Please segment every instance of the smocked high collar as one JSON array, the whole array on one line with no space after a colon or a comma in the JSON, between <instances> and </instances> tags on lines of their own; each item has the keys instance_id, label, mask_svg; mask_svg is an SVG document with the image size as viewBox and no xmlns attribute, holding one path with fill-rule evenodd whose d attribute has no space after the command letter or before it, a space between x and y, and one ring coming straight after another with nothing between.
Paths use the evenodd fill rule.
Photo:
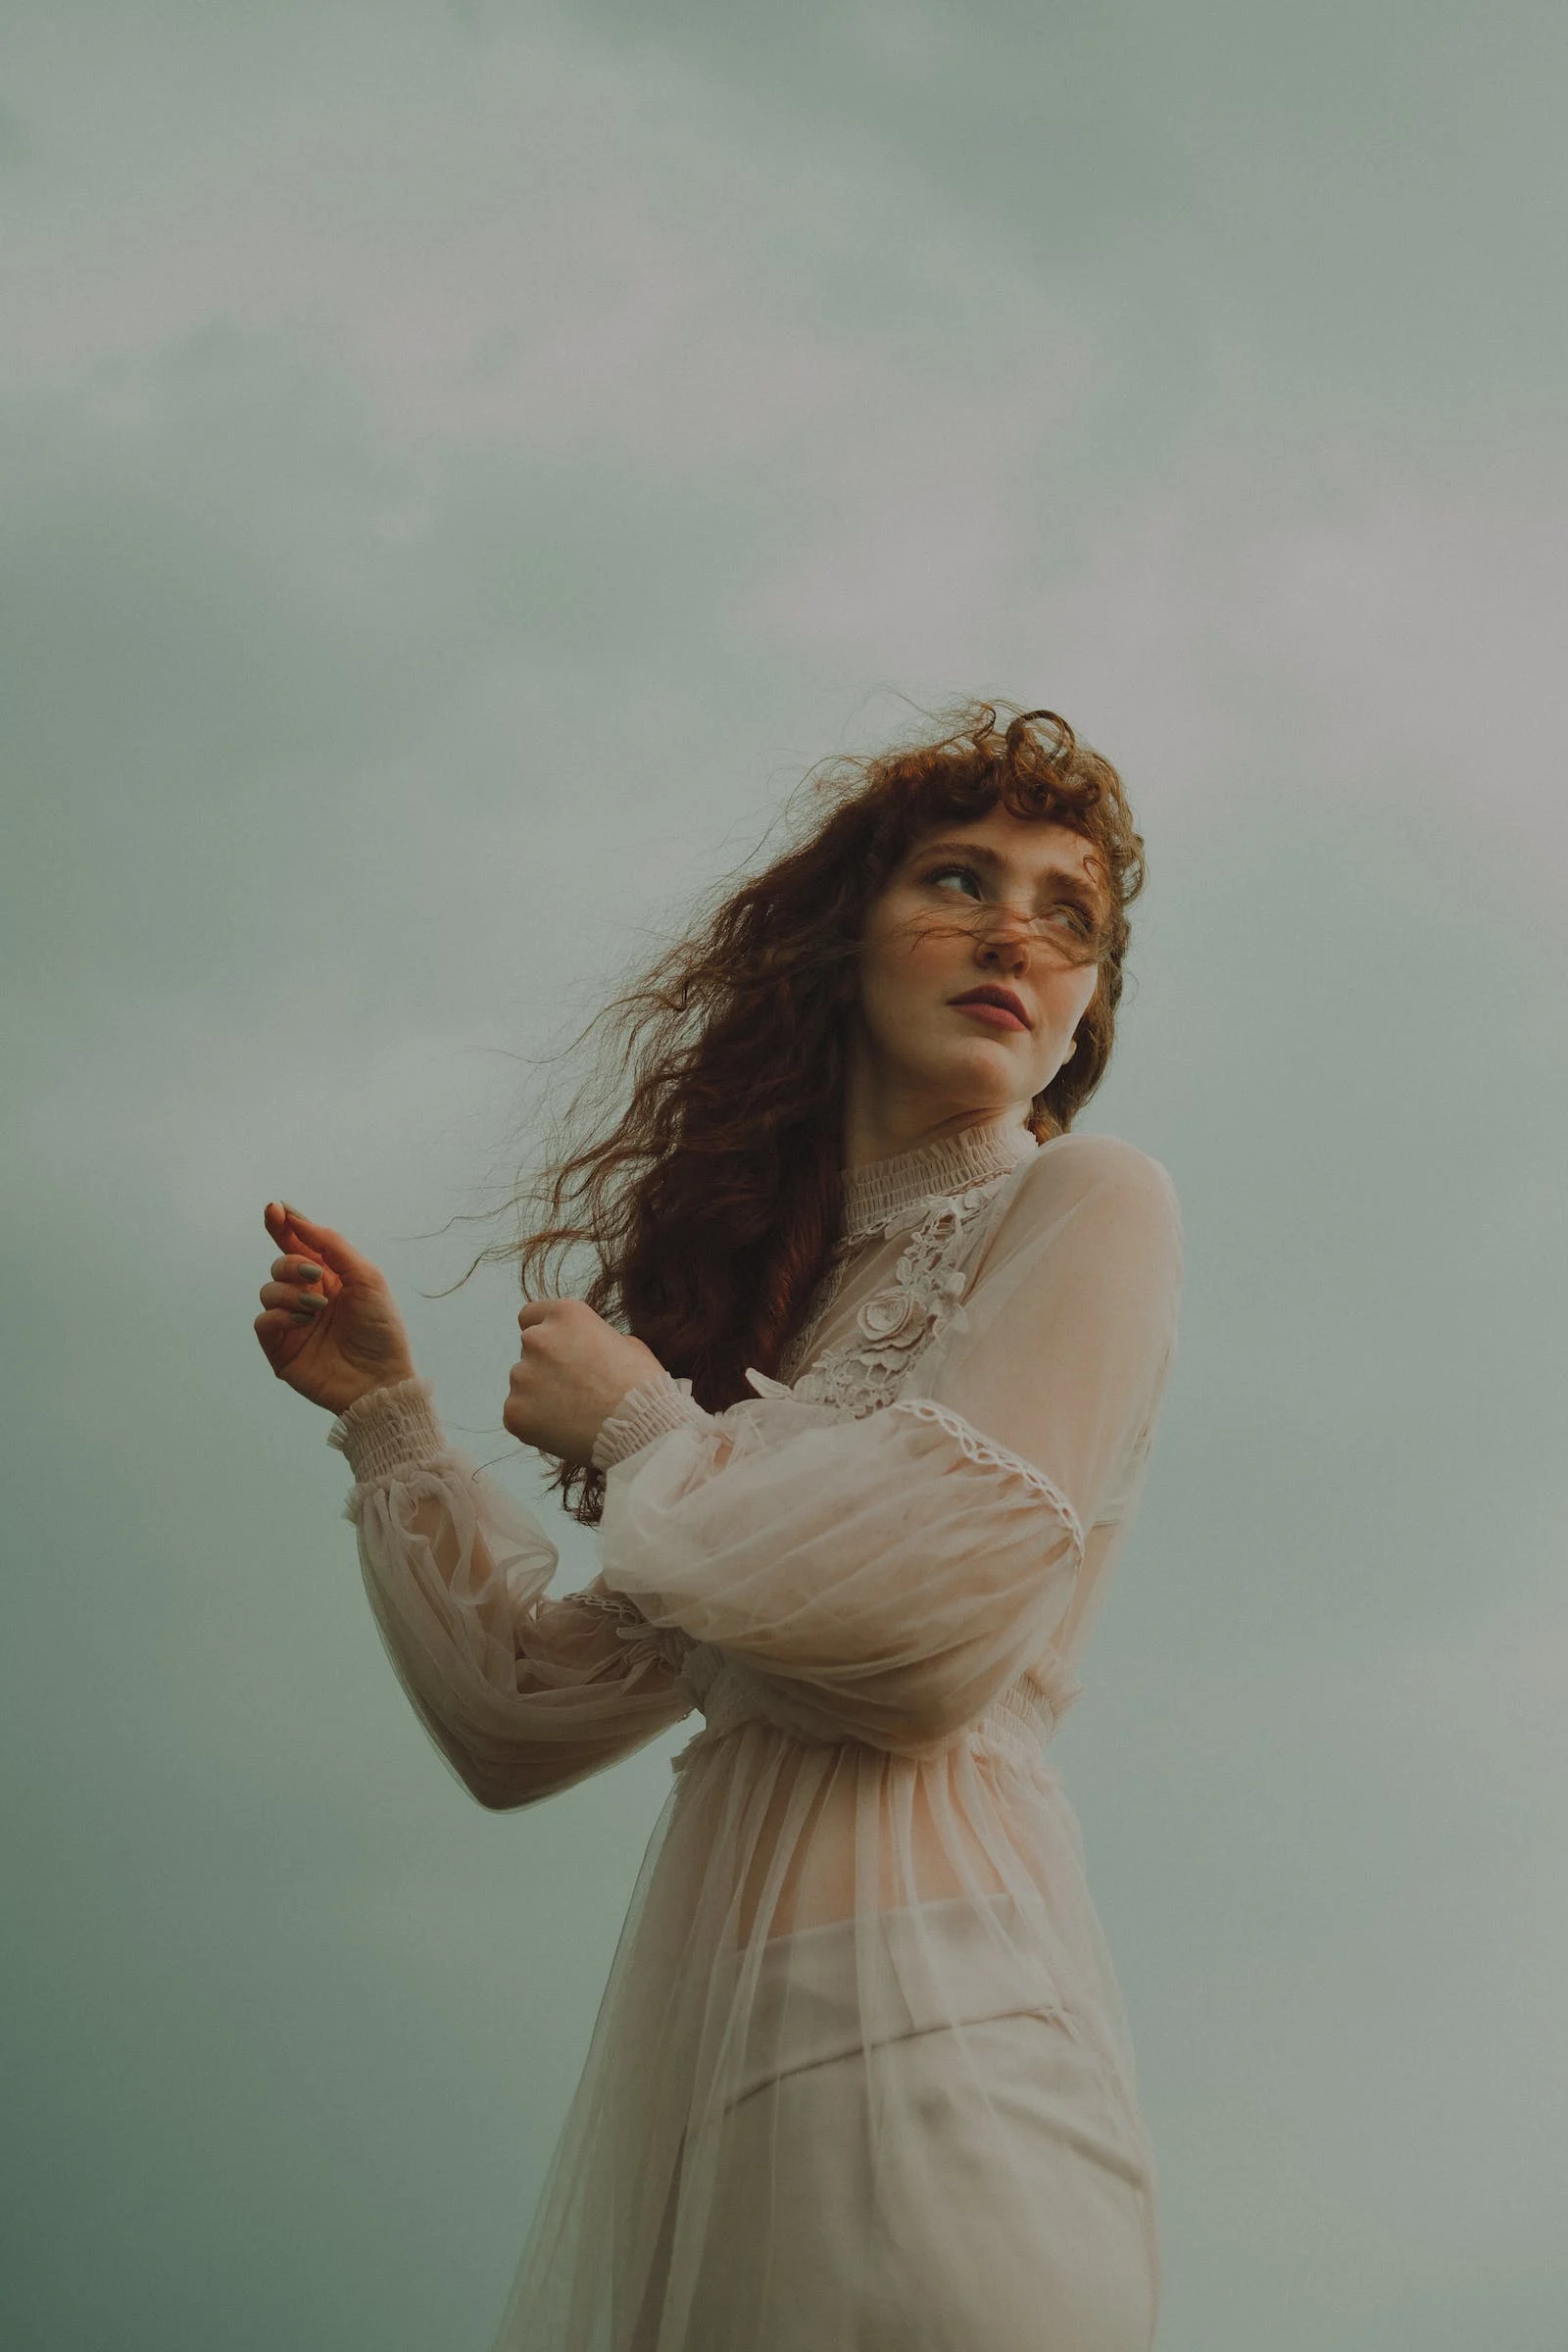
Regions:
<instances>
[{"instance_id":1,"label":"smocked high collar","mask_svg":"<svg viewBox=\"0 0 1568 2352\"><path fill-rule=\"evenodd\" d=\"M842 1172L844 1202L841 1239L853 1240L870 1234L910 1204L934 1196L956 1195L1007 1173L1041 1147L1020 1122L1016 1111L1011 1109L995 1119L902 1153Z\"/></svg>"}]
</instances>

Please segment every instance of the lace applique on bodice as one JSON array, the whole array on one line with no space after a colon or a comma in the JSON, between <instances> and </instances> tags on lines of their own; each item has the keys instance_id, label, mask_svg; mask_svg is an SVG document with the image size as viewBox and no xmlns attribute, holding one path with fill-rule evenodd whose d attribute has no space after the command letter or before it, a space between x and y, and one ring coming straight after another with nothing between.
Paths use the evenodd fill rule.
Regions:
<instances>
[{"instance_id":1,"label":"lace applique on bodice","mask_svg":"<svg viewBox=\"0 0 1568 2352\"><path fill-rule=\"evenodd\" d=\"M851 1256L870 1239L891 1239L910 1223L907 1209L865 1233L852 1233L842 1239L807 1320L780 1364L781 1382L803 1400L834 1404L857 1418L894 1402L919 1354L940 1335L961 1298L968 1277L959 1262L975 1237L976 1221L1007 1181L1006 1172L957 1194L933 1198L922 1210L887 1283L860 1303L853 1335L812 1358L812 1345L839 1294Z\"/></svg>"}]
</instances>

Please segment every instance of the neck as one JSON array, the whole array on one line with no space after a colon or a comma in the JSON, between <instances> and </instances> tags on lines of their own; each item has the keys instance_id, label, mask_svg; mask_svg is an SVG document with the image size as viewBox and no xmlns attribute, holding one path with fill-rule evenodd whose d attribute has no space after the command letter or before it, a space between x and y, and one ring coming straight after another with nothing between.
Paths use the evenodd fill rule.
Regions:
<instances>
[{"instance_id":1,"label":"neck","mask_svg":"<svg viewBox=\"0 0 1568 2352\"><path fill-rule=\"evenodd\" d=\"M893 1158L931 1144L948 1141L973 1130L1008 1122L1023 1131L1030 1103L954 1106L895 1086L880 1090L872 1100L864 1089L852 1087L845 1110L843 1168L852 1171Z\"/></svg>"}]
</instances>

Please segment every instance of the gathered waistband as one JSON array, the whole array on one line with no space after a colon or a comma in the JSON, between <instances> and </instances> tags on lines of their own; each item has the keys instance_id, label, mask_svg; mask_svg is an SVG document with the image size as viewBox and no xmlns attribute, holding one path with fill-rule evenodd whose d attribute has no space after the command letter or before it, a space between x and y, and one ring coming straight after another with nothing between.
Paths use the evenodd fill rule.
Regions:
<instances>
[{"instance_id":1,"label":"gathered waistband","mask_svg":"<svg viewBox=\"0 0 1568 2352\"><path fill-rule=\"evenodd\" d=\"M832 1749L866 1745L846 1737L830 1735L772 1683L707 1645L698 1645L689 1658L685 1678L705 1716L705 1725L670 1760L671 1773L680 1776L695 1759L753 1725L765 1726L805 1745ZM1037 1683L1027 1689L1016 1683L997 1695L985 1712L929 1760L939 1763L961 1750L1020 1770L1042 1786L1058 1785L1043 1754L1060 1718L1082 1688L1065 1668L1049 1689ZM920 1758L899 1757L908 1768L917 1768ZM893 1750L870 1750L891 1757Z\"/></svg>"}]
</instances>

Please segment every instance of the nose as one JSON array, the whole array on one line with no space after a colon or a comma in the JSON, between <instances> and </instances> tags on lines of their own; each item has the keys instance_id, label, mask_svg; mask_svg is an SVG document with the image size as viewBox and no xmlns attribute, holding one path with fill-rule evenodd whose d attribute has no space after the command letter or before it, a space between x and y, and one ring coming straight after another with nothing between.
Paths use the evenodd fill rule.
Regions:
<instances>
[{"instance_id":1,"label":"nose","mask_svg":"<svg viewBox=\"0 0 1568 2352\"><path fill-rule=\"evenodd\" d=\"M1010 972L1018 972L1027 968L1030 950L1030 930L1027 918L1018 917L1009 909L997 909L998 919L982 937L979 943L983 959Z\"/></svg>"}]
</instances>

